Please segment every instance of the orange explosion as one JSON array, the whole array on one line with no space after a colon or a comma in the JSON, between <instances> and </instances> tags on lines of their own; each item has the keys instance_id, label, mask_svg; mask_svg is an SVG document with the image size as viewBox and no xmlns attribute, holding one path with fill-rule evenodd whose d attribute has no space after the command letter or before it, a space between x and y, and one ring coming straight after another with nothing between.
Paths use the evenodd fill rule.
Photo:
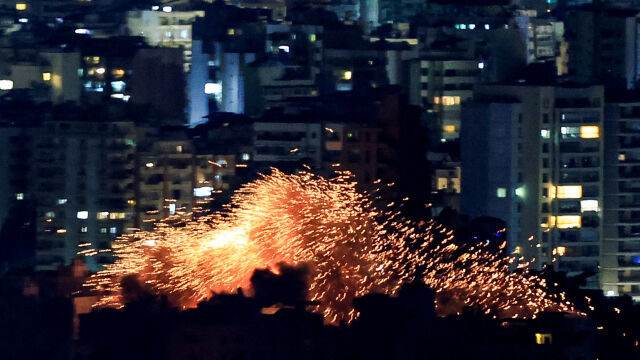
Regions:
<instances>
[{"instance_id":1,"label":"orange explosion","mask_svg":"<svg viewBox=\"0 0 640 360\"><path fill-rule=\"evenodd\" d=\"M440 315L459 312L466 305L499 317L532 317L542 311L575 311L563 295L548 295L544 280L528 272L523 264L516 273L509 270L514 259L489 252L483 245L463 248L453 243L453 233L432 221L418 224L403 219L393 210L379 211L367 196L357 191L351 177L346 173L329 180L309 173L290 175L274 170L271 174L246 185L235 194L228 211L200 217L181 226L173 226L167 221L158 223L154 231L127 235L117 240L113 249L116 261L91 277L86 284L102 296L96 306L123 306L120 281L127 275L135 275L155 293L167 295L171 302L182 307L191 307L217 293L250 287L250 277L256 268L274 268L281 262L295 265L305 263L310 269L309 299L318 302L317 310L331 323L353 320L357 315L351 306L353 298L372 292L395 294L403 283L420 279L436 291L436 305Z\"/></svg>"}]
</instances>

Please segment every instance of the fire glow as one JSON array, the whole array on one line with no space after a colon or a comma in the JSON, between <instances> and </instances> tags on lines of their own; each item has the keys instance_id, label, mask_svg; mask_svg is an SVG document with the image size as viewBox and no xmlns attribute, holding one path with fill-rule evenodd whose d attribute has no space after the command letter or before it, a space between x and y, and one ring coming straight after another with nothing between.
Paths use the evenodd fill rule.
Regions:
<instances>
[{"instance_id":1,"label":"fire glow","mask_svg":"<svg viewBox=\"0 0 640 360\"><path fill-rule=\"evenodd\" d=\"M535 317L540 311L558 311L575 312L573 305L562 294L549 294L545 281L527 270L527 263L519 264L516 271L510 271L514 259L490 252L485 245L462 247L453 243L453 232L433 221L418 223L403 219L396 210L378 210L367 195L358 192L351 176L345 173L329 180L306 172L289 176L274 169L272 174L246 185L236 193L227 211L200 217L181 226L172 226L168 220L157 223L154 231L127 235L117 240L113 249L116 261L91 277L85 285L102 296L96 306L123 307L120 282L126 275L135 275L155 293L166 295L171 303L182 308L190 308L218 293L250 288L250 277L256 268L276 269L279 263L298 265L304 263L309 267L309 300L316 302L315 311L322 313L328 323L351 322L357 315L351 304L354 298L373 292L395 295L403 283L422 280L436 292L436 307L440 315L455 314L467 306L497 317Z\"/></svg>"}]
</instances>

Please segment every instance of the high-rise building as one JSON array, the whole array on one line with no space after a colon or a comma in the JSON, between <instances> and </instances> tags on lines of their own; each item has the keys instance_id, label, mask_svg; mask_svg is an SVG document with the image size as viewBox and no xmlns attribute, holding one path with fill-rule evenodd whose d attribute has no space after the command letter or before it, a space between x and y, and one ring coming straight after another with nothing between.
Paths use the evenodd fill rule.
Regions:
<instances>
[{"instance_id":1,"label":"high-rise building","mask_svg":"<svg viewBox=\"0 0 640 360\"><path fill-rule=\"evenodd\" d=\"M640 102L637 96L622 96L609 100L605 108L604 139L604 167L605 175L604 188L605 194L603 206L604 216L604 225L603 250L605 254L602 265L603 289L607 295L629 295L635 300L640 300L640 188L637 183L640 177Z\"/></svg>"},{"instance_id":2,"label":"high-rise building","mask_svg":"<svg viewBox=\"0 0 640 360\"><path fill-rule=\"evenodd\" d=\"M603 152L602 127L604 95L602 86L543 86L521 84L517 85L478 85L474 90L474 103L462 111L462 210L473 215L480 214L505 218L512 234L510 251L536 260L533 265L549 265L558 270L576 274L585 271L598 271L608 256L603 247L602 205L603 201ZM587 286L594 288L603 287L603 280L590 276ZM483 127L492 133L485 138L473 131L482 131ZM484 206L482 202L493 203L495 207Z\"/></svg>"},{"instance_id":3,"label":"high-rise building","mask_svg":"<svg viewBox=\"0 0 640 360\"><path fill-rule=\"evenodd\" d=\"M640 78L639 55L636 49L639 40L638 31L638 10L606 9L594 5L594 7L578 8L569 12L566 23L565 36L569 44L568 51L568 74L571 79L582 83L599 82L606 85L630 89L636 88L636 83Z\"/></svg>"},{"instance_id":4,"label":"high-rise building","mask_svg":"<svg viewBox=\"0 0 640 360\"><path fill-rule=\"evenodd\" d=\"M436 141L441 139L445 141L458 139L460 130L460 107L462 102L470 100L473 95L472 89L485 65L483 61L456 59L434 59L425 58L411 62L411 79L419 79L420 81L412 81L410 88L410 98L412 104L422 106L427 112L428 123L434 135L439 137Z\"/></svg>"},{"instance_id":5,"label":"high-rise building","mask_svg":"<svg viewBox=\"0 0 640 360\"><path fill-rule=\"evenodd\" d=\"M36 130L32 141L34 182L28 194L36 203L37 248L36 253L36 270L53 270L62 265L67 265L79 254L85 255L90 269L94 269L113 260L107 252L113 239L127 231L132 226L134 190L134 172L136 137L135 126L132 122L124 121L66 120L61 119L46 122Z\"/></svg>"}]
</instances>

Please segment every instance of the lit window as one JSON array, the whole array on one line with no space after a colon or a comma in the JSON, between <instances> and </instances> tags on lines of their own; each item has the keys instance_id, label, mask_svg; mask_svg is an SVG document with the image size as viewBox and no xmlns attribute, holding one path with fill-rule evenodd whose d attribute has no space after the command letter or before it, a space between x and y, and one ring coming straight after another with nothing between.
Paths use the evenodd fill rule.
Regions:
<instances>
[{"instance_id":1,"label":"lit window","mask_svg":"<svg viewBox=\"0 0 640 360\"><path fill-rule=\"evenodd\" d=\"M621 152L618 156L618 161L626 161L626 154L622 153Z\"/></svg>"},{"instance_id":2,"label":"lit window","mask_svg":"<svg viewBox=\"0 0 640 360\"><path fill-rule=\"evenodd\" d=\"M474 24L470 24L469 23L468 28L472 30L475 29L476 25Z\"/></svg>"},{"instance_id":3,"label":"lit window","mask_svg":"<svg viewBox=\"0 0 640 360\"><path fill-rule=\"evenodd\" d=\"M580 137L586 139L592 139L599 138L600 134L599 133L599 127L597 126L581 126L580 129Z\"/></svg>"},{"instance_id":4,"label":"lit window","mask_svg":"<svg viewBox=\"0 0 640 360\"><path fill-rule=\"evenodd\" d=\"M98 68L94 71L98 74L103 75L105 72L106 71L105 68Z\"/></svg>"},{"instance_id":5,"label":"lit window","mask_svg":"<svg viewBox=\"0 0 640 360\"><path fill-rule=\"evenodd\" d=\"M483 70L485 67L485 63L483 62L479 62L478 65L478 69Z\"/></svg>"},{"instance_id":6,"label":"lit window","mask_svg":"<svg viewBox=\"0 0 640 360\"><path fill-rule=\"evenodd\" d=\"M490 30L490 25L489 24L485 24L484 27L485 30Z\"/></svg>"},{"instance_id":7,"label":"lit window","mask_svg":"<svg viewBox=\"0 0 640 360\"><path fill-rule=\"evenodd\" d=\"M566 247L563 246L559 246L554 249L552 253L555 255L561 256L565 256L566 254Z\"/></svg>"},{"instance_id":8,"label":"lit window","mask_svg":"<svg viewBox=\"0 0 640 360\"><path fill-rule=\"evenodd\" d=\"M100 233L105 234L106 234L108 229L106 227L102 227L101 229L100 227Z\"/></svg>"},{"instance_id":9,"label":"lit window","mask_svg":"<svg viewBox=\"0 0 640 360\"><path fill-rule=\"evenodd\" d=\"M280 45L282 46L278 46L278 49L286 53L289 53L290 51L290 47L286 45Z\"/></svg>"},{"instance_id":10,"label":"lit window","mask_svg":"<svg viewBox=\"0 0 640 360\"><path fill-rule=\"evenodd\" d=\"M581 203L581 212L596 211L600 210L599 209L599 205L598 200L582 200Z\"/></svg>"},{"instance_id":11,"label":"lit window","mask_svg":"<svg viewBox=\"0 0 640 360\"><path fill-rule=\"evenodd\" d=\"M17 193L16 196L16 200L24 200L24 193Z\"/></svg>"},{"instance_id":12,"label":"lit window","mask_svg":"<svg viewBox=\"0 0 640 360\"><path fill-rule=\"evenodd\" d=\"M50 81L52 76L53 75L49 72L44 72L43 71L42 76L43 81Z\"/></svg>"},{"instance_id":13,"label":"lit window","mask_svg":"<svg viewBox=\"0 0 640 360\"><path fill-rule=\"evenodd\" d=\"M208 197L212 195L213 187L201 187L197 188L194 188L194 190L193 192L195 197Z\"/></svg>"},{"instance_id":14,"label":"lit window","mask_svg":"<svg viewBox=\"0 0 640 360\"><path fill-rule=\"evenodd\" d=\"M77 219L88 219L88 211L78 211L77 214Z\"/></svg>"},{"instance_id":15,"label":"lit window","mask_svg":"<svg viewBox=\"0 0 640 360\"><path fill-rule=\"evenodd\" d=\"M119 78L123 77L126 73L124 69L114 69L113 71L112 69L112 74L113 74L115 78Z\"/></svg>"},{"instance_id":16,"label":"lit window","mask_svg":"<svg viewBox=\"0 0 640 360\"><path fill-rule=\"evenodd\" d=\"M556 227L560 229L580 228L581 226L581 216L575 215L565 215L563 216L557 216L556 219Z\"/></svg>"},{"instance_id":17,"label":"lit window","mask_svg":"<svg viewBox=\"0 0 640 360\"><path fill-rule=\"evenodd\" d=\"M118 212L112 212L107 214L109 214L109 219L114 220L118 220L125 219L126 217L126 213Z\"/></svg>"},{"instance_id":18,"label":"lit window","mask_svg":"<svg viewBox=\"0 0 640 360\"><path fill-rule=\"evenodd\" d=\"M497 190L496 194L498 198L506 198L507 192L506 188L499 187L501 188L497 188Z\"/></svg>"},{"instance_id":19,"label":"lit window","mask_svg":"<svg viewBox=\"0 0 640 360\"><path fill-rule=\"evenodd\" d=\"M544 333L535 333L535 336L536 344L540 345L544 345L551 344L552 342L552 334Z\"/></svg>"},{"instance_id":20,"label":"lit window","mask_svg":"<svg viewBox=\"0 0 640 360\"><path fill-rule=\"evenodd\" d=\"M176 213L176 205L175 203L171 203L170 205L169 203L169 212L172 216L173 215Z\"/></svg>"},{"instance_id":21,"label":"lit window","mask_svg":"<svg viewBox=\"0 0 640 360\"><path fill-rule=\"evenodd\" d=\"M45 217L52 218L56 217L55 216L55 212L51 211L49 211L45 213Z\"/></svg>"},{"instance_id":22,"label":"lit window","mask_svg":"<svg viewBox=\"0 0 640 360\"><path fill-rule=\"evenodd\" d=\"M444 132L449 133L454 133L456 130L456 126L454 125L444 125L443 128Z\"/></svg>"},{"instance_id":23,"label":"lit window","mask_svg":"<svg viewBox=\"0 0 640 360\"><path fill-rule=\"evenodd\" d=\"M545 139L549 139L550 137L550 131L547 129L541 129L540 134L541 132L541 137Z\"/></svg>"},{"instance_id":24,"label":"lit window","mask_svg":"<svg viewBox=\"0 0 640 360\"><path fill-rule=\"evenodd\" d=\"M65 229L59 229L55 232L61 234L63 233L65 233L68 231Z\"/></svg>"},{"instance_id":25,"label":"lit window","mask_svg":"<svg viewBox=\"0 0 640 360\"><path fill-rule=\"evenodd\" d=\"M351 80L353 75L352 71L344 71L342 77L345 80Z\"/></svg>"},{"instance_id":26,"label":"lit window","mask_svg":"<svg viewBox=\"0 0 640 360\"><path fill-rule=\"evenodd\" d=\"M235 29L231 28L230 27L227 31L227 34L231 36L235 35Z\"/></svg>"},{"instance_id":27,"label":"lit window","mask_svg":"<svg viewBox=\"0 0 640 360\"><path fill-rule=\"evenodd\" d=\"M99 64L100 62L100 57L98 56L93 56L91 59L93 64Z\"/></svg>"},{"instance_id":28,"label":"lit window","mask_svg":"<svg viewBox=\"0 0 640 360\"><path fill-rule=\"evenodd\" d=\"M150 162L149 162L144 165L148 168L150 168L154 167L154 163Z\"/></svg>"},{"instance_id":29,"label":"lit window","mask_svg":"<svg viewBox=\"0 0 640 360\"><path fill-rule=\"evenodd\" d=\"M524 197L525 193L525 191L524 187L519 187L515 189L515 195L519 197Z\"/></svg>"},{"instance_id":30,"label":"lit window","mask_svg":"<svg viewBox=\"0 0 640 360\"><path fill-rule=\"evenodd\" d=\"M227 160L221 159L220 159L216 161L217 164L223 167L226 167L228 164Z\"/></svg>"},{"instance_id":31,"label":"lit window","mask_svg":"<svg viewBox=\"0 0 640 360\"><path fill-rule=\"evenodd\" d=\"M440 190L446 190L448 186L448 179L443 177L439 177L437 180L437 189Z\"/></svg>"},{"instance_id":32,"label":"lit window","mask_svg":"<svg viewBox=\"0 0 640 360\"><path fill-rule=\"evenodd\" d=\"M433 103L436 104L440 104L441 102L441 98L436 96L436 97L433 98Z\"/></svg>"},{"instance_id":33,"label":"lit window","mask_svg":"<svg viewBox=\"0 0 640 360\"><path fill-rule=\"evenodd\" d=\"M62 205L67 203L68 200L66 199L58 199L57 202L58 205Z\"/></svg>"},{"instance_id":34,"label":"lit window","mask_svg":"<svg viewBox=\"0 0 640 360\"><path fill-rule=\"evenodd\" d=\"M112 89L115 92L123 92L126 86L126 83L123 81L114 81L110 82Z\"/></svg>"},{"instance_id":35,"label":"lit window","mask_svg":"<svg viewBox=\"0 0 640 360\"><path fill-rule=\"evenodd\" d=\"M172 37L172 33L171 31L167 31L166 33L165 31L165 37L170 38Z\"/></svg>"},{"instance_id":36,"label":"lit window","mask_svg":"<svg viewBox=\"0 0 640 360\"><path fill-rule=\"evenodd\" d=\"M127 200L127 203L130 205L135 205L136 203L136 201L132 199L128 199L130 200Z\"/></svg>"},{"instance_id":37,"label":"lit window","mask_svg":"<svg viewBox=\"0 0 640 360\"><path fill-rule=\"evenodd\" d=\"M314 42L318 39L317 38L316 34L310 34L309 36L309 40L310 42Z\"/></svg>"},{"instance_id":38,"label":"lit window","mask_svg":"<svg viewBox=\"0 0 640 360\"><path fill-rule=\"evenodd\" d=\"M27 10L27 4L25 3L16 3L15 5L15 9L19 11L23 11Z\"/></svg>"},{"instance_id":39,"label":"lit window","mask_svg":"<svg viewBox=\"0 0 640 360\"><path fill-rule=\"evenodd\" d=\"M13 86L14 84L12 80L0 80L0 90L9 90L13 89Z\"/></svg>"},{"instance_id":40,"label":"lit window","mask_svg":"<svg viewBox=\"0 0 640 360\"><path fill-rule=\"evenodd\" d=\"M108 231L112 234L116 234L117 232L117 227L110 227L110 231Z\"/></svg>"},{"instance_id":41,"label":"lit window","mask_svg":"<svg viewBox=\"0 0 640 360\"><path fill-rule=\"evenodd\" d=\"M189 36L188 30L184 29L180 31L180 37L184 39L187 39Z\"/></svg>"},{"instance_id":42,"label":"lit window","mask_svg":"<svg viewBox=\"0 0 640 360\"><path fill-rule=\"evenodd\" d=\"M560 199L577 199L582 197L582 186L580 185L570 185L568 186L557 186L556 189L556 197Z\"/></svg>"},{"instance_id":43,"label":"lit window","mask_svg":"<svg viewBox=\"0 0 640 360\"><path fill-rule=\"evenodd\" d=\"M183 151L183 147L182 145L178 145L177 147L176 145L176 152L178 153L182 153Z\"/></svg>"},{"instance_id":44,"label":"lit window","mask_svg":"<svg viewBox=\"0 0 640 360\"><path fill-rule=\"evenodd\" d=\"M465 30L466 30L467 27L466 24L460 24L460 29Z\"/></svg>"},{"instance_id":45,"label":"lit window","mask_svg":"<svg viewBox=\"0 0 640 360\"><path fill-rule=\"evenodd\" d=\"M522 247L520 246L516 246L514 249L513 254L522 254Z\"/></svg>"},{"instance_id":46,"label":"lit window","mask_svg":"<svg viewBox=\"0 0 640 360\"><path fill-rule=\"evenodd\" d=\"M204 89L204 93L207 94L220 94L222 90L222 87L220 83L206 83Z\"/></svg>"},{"instance_id":47,"label":"lit window","mask_svg":"<svg viewBox=\"0 0 640 360\"><path fill-rule=\"evenodd\" d=\"M249 161L251 157L252 156L248 153L242 153L241 158L244 161Z\"/></svg>"},{"instance_id":48,"label":"lit window","mask_svg":"<svg viewBox=\"0 0 640 360\"><path fill-rule=\"evenodd\" d=\"M170 6L164 6L162 9L162 11L168 13L172 12L172 7Z\"/></svg>"},{"instance_id":49,"label":"lit window","mask_svg":"<svg viewBox=\"0 0 640 360\"><path fill-rule=\"evenodd\" d=\"M80 228L80 232L83 233L87 233L88 231L88 227L84 226Z\"/></svg>"},{"instance_id":50,"label":"lit window","mask_svg":"<svg viewBox=\"0 0 640 360\"><path fill-rule=\"evenodd\" d=\"M460 96L443 96L442 99L442 103L444 106L448 106L459 105L460 103Z\"/></svg>"},{"instance_id":51,"label":"lit window","mask_svg":"<svg viewBox=\"0 0 640 360\"><path fill-rule=\"evenodd\" d=\"M100 220L105 220L109 218L109 212L101 212L97 214L97 219Z\"/></svg>"}]
</instances>

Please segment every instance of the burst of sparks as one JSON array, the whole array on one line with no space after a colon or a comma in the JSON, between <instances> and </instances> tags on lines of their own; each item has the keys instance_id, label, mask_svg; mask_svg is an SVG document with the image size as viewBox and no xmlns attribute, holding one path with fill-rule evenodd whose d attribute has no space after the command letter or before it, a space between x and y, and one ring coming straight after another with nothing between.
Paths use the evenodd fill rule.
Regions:
<instances>
[{"instance_id":1,"label":"burst of sparks","mask_svg":"<svg viewBox=\"0 0 640 360\"><path fill-rule=\"evenodd\" d=\"M421 279L436 292L436 309L440 315L459 313L464 306L471 306L485 313L499 317L534 317L541 311L576 311L563 294L554 295L547 293L545 281L527 270L527 264L520 264L517 271L510 271L514 260L488 251L485 245L462 247L454 243L453 232L433 221L417 223L403 219L398 212L390 209L378 210L367 196L357 191L350 175L344 173L330 180L307 173L287 175L274 169L272 174L246 185L236 193L227 211L204 216L180 226L172 226L169 221L160 221L153 231L126 235L115 242L113 250L117 260L89 278L85 285L102 295L96 306L123 306L120 281L127 275L135 275L155 293L167 295L170 301L181 307L191 307L217 293L250 287L250 278L255 268L275 268L278 263L298 264L306 263L310 269L309 297L329 322L351 321L358 315L352 307L352 299L374 291L394 295L404 283ZM80 252L92 257L97 252L86 245Z\"/></svg>"}]
</instances>

